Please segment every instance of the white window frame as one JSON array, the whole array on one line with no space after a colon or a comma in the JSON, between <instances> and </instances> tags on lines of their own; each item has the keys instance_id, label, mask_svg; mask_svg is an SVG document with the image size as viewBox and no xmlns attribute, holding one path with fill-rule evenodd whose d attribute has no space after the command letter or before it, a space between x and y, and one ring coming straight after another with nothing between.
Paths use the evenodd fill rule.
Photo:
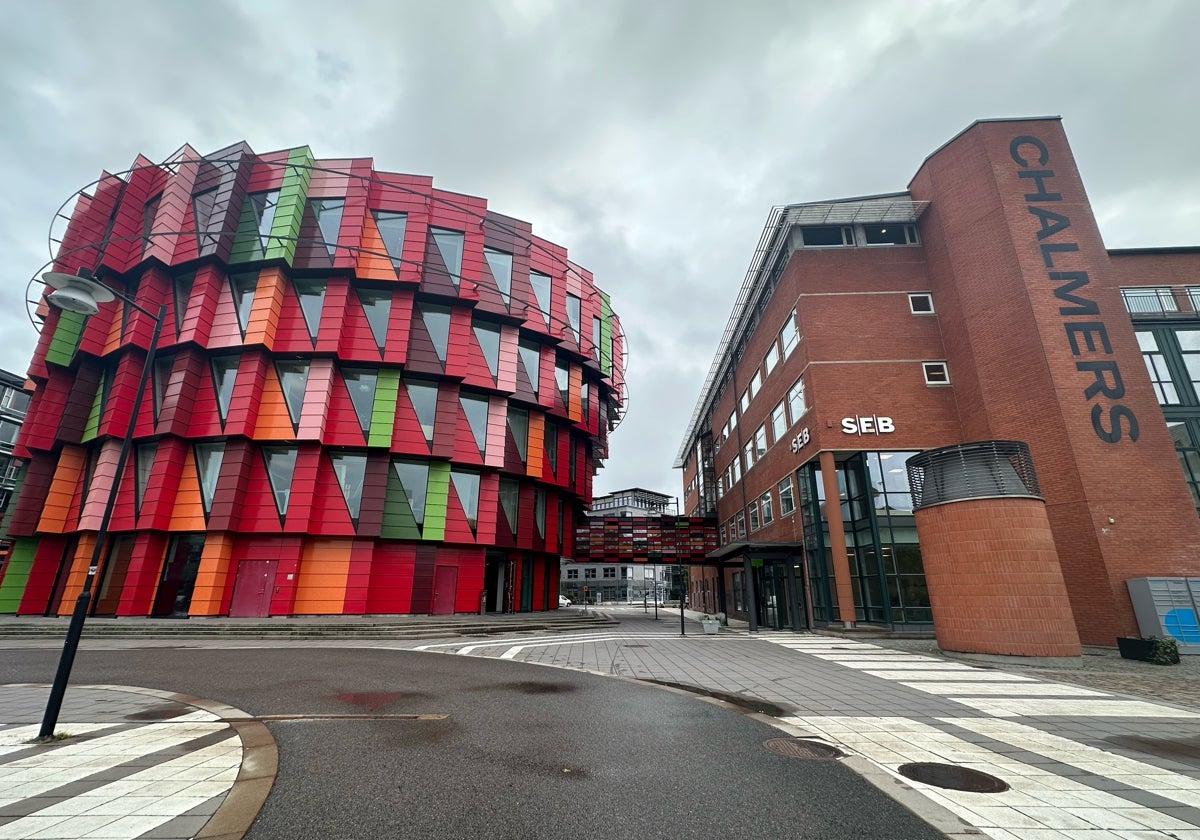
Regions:
<instances>
[{"instance_id":1,"label":"white window frame","mask_svg":"<svg viewBox=\"0 0 1200 840\"><path fill-rule=\"evenodd\" d=\"M918 316L935 315L936 311L933 300L932 293L926 292L919 292L915 293L908 293L908 301L911 314ZM919 310L914 305L915 301L924 298L928 303L928 310Z\"/></svg>"},{"instance_id":2,"label":"white window frame","mask_svg":"<svg viewBox=\"0 0 1200 840\"><path fill-rule=\"evenodd\" d=\"M748 386L747 391L751 400L755 397L761 388L762 382L762 378L760 370L756 369L751 376Z\"/></svg>"},{"instance_id":3,"label":"white window frame","mask_svg":"<svg viewBox=\"0 0 1200 840\"><path fill-rule=\"evenodd\" d=\"M782 399L772 411L770 419L772 432L772 442L777 442L784 437L788 427L786 402Z\"/></svg>"},{"instance_id":4,"label":"white window frame","mask_svg":"<svg viewBox=\"0 0 1200 840\"><path fill-rule=\"evenodd\" d=\"M756 452L756 460L761 458L767 453L767 437L765 423L756 429L753 441Z\"/></svg>"},{"instance_id":5,"label":"white window frame","mask_svg":"<svg viewBox=\"0 0 1200 840\"><path fill-rule=\"evenodd\" d=\"M771 491L769 490L761 495L759 501L761 520L764 527L771 524L774 520L772 504Z\"/></svg>"},{"instance_id":6,"label":"white window frame","mask_svg":"<svg viewBox=\"0 0 1200 840\"><path fill-rule=\"evenodd\" d=\"M780 517L791 515L796 509L794 491L795 490L791 475L790 474L777 484L775 489L780 501ZM786 496L790 505L790 510L785 511L783 501L785 497L785 493L780 489L786 482L787 488Z\"/></svg>"},{"instance_id":7,"label":"white window frame","mask_svg":"<svg viewBox=\"0 0 1200 840\"><path fill-rule=\"evenodd\" d=\"M786 318L784 324L779 333L779 342L782 348L782 353L784 358L788 357L799 341L799 333L794 309Z\"/></svg>"},{"instance_id":8,"label":"white window frame","mask_svg":"<svg viewBox=\"0 0 1200 840\"><path fill-rule=\"evenodd\" d=\"M929 386L946 386L951 384L947 362L943 360L937 361L922 361L922 368L925 384ZM940 371L943 378L937 377L937 371ZM935 376L931 380L931 373Z\"/></svg>"},{"instance_id":9,"label":"white window frame","mask_svg":"<svg viewBox=\"0 0 1200 840\"><path fill-rule=\"evenodd\" d=\"M805 394L805 390L802 377L799 377L788 390L786 397L788 407L789 425L794 425L807 411L807 404ZM795 413L794 406L795 401L794 396L798 393L798 400L800 407L800 411Z\"/></svg>"},{"instance_id":10,"label":"white window frame","mask_svg":"<svg viewBox=\"0 0 1200 840\"><path fill-rule=\"evenodd\" d=\"M781 358L778 342L773 341L768 351L765 355L763 361L763 369L765 372L764 376L769 376L773 369L779 362Z\"/></svg>"}]
</instances>

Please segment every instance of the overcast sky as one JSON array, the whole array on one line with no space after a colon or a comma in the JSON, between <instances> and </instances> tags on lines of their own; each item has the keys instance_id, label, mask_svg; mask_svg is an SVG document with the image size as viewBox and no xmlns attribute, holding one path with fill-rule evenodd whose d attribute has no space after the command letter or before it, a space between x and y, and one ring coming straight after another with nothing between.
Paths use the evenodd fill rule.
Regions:
<instances>
[{"instance_id":1,"label":"overcast sky","mask_svg":"<svg viewBox=\"0 0 1200 840\"><path fill-rule=\"evenodd\" d=\"M160 161L185 142L206 153L243 139L257 152L308 144L317 157L371 156L377 169L431 175L439 188L484 196L493 210L532 222L535 232L563 246L610 293L629 340L629 406L595 486L597 494L634 486L680 495L680 475L671 466L764 223L773 205L903 190L925 156L977 118L1061 114L1108 247L1200 245L1200 116L1196 51L1200 2L1097 0L1019 2L682 0L428 0L77 2L8 0L0 33L0 251L6 271L0 307L0 367L23 374L37 338L24 310L26 282L46 262L48 222L62 201L106 169L125 170L139 152Z\"/></svg>"}]
</instances>

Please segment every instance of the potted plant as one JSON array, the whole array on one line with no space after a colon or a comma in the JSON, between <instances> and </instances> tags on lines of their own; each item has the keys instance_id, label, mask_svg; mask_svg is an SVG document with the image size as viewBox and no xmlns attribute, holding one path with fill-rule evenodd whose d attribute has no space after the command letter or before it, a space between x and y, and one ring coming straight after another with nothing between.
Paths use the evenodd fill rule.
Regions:
<instances>
[{"instance_id":1,"label":"potted plant","mask_svg":"<svg viewBox=\"0 0 1200 840\"><path fill-rule=\"evenodd\" d=\"M1162 665L1180 664L1178 645L1174 638L1167 636L1153 636L1147 639L1127 637L1117 637L1118 649L1122 658L1144 661Z\"/></svg>"},{"instance_id":2,"label":"potted plant","mask_svg":"<svg viewBox=\"0 0 1200 840\"><path fill-rule=\"evenodd\" d=\"M704 633L710 635L718 633L720 622L717 616L708 614L703 614L700 619Z\"/></svg>"}]
</instances>

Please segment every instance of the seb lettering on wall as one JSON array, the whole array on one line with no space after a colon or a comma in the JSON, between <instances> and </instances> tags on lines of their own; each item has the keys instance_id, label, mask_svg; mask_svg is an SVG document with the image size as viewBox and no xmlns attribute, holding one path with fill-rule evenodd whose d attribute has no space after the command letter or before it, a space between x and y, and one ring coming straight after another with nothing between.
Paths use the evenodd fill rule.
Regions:
<instances>
[{"instance_id":1,"label":"seb lettering on wall","mask_svg":"<svg viewBox=\"0 0 1200 840\"><path fill-rule=\"evenodd\" d=\"M887 434L895 431L895 426L892 418L882 416L871 415L867 416L856 416L841 418L841 428L843 433L856 435L873 434Z\"/></svg>"},{"instance_id":2,"label":"seb lettering on wall","mask_svg":"<svg viewBox=\"0 0 1200 840\"><path fill-rule=\"evenodd\" d=\"M1091 403L1090 416L1095 434L1104 442L1117 443L1126 435L1131 442L1139 438L1139 426L1134 411L1120 402L1126 390L1096 301L1076 293L1090 283L1088 272L1080 270L1064 270L1054 261L1071 259L1063 255L1079 251L1079 245L1066 232L1071 225L1070 217L1051 208L1063 199L1051 183L1055 176L1054 169L1046 168L1050 161L1050 151L1043 141L1031 135L1020 135L1010 140L1010 158L1018 165L1017 176L1027 181L1033 191L1024 195L1029 213L1037 218L1040 226L1036 234L1037 244L1049 277L1055 283L1054 296L1066 304L1059 309L1071 354L1079 359L1075 364L1076 370L1090 375L1091 379L1082 392L1086 402Z\"/></svg>"}]
</instances>

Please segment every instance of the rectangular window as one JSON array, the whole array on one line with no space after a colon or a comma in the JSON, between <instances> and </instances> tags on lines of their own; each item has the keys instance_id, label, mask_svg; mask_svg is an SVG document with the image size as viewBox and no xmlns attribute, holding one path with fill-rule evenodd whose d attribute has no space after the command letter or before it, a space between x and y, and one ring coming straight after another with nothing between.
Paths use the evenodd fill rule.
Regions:
<instances>
[{"instance_id":1,"label":"rectangular window","mask_svg":"<svg viewBox=\"0 0 1200 840\"><path fill-rule=\"evenodd\" d=\"M1139 345L1151 380L1160 405L1177 405L1181 403L1177 389L1174 383L1163 352L1159 346L1157 337L1153 331L1136 331L1136 337Z\"/></svg>"},{"instance_id":2,"label":"rectangular window","mask_svg":"<svg viewBox=\"0 0 1200 840\"><path fill-rule=\"evenodd\" d=\"M747 391L751 400L754 398L760 389L762 380L760 371L756 369L752 375L748 385Z\"/></svg>"},{"instance_id":3,"label":"rectangular window","mask_svg":"<svg viewBox=\"0 0 1200 840\"><path fill-rule=\"evenodd\" d=\"M802 240L804 247L841 247L854 245L853 228L846 226L820 225L822 226L807 226L801 227Z\"/></svg>"},{"instance_id":4,"label":"rectangular window","mask_svg":"<svg viewBox=\"0 0 1200 840\"><path fill-rule=\"evenodd\" d=\"M1132 314L1163 314L1179 311L1170 287L1146 287L1142 288L1121 288L1121 294L1128 312Z\"/></svg>"},{"instance_id":5,"label":"rectangular window","mask_svg":"<svg viewBox=\"0 0 1200 840\"><path fill-rule=\"evenodd\" d=\"M727 527L723 522L720 526L720 541L722 545L726 544L728 540L727 537Z\"/></svg>"},{"instance_id":6,"label":"rectangular window","mask_svg":"<svg viewBox=\"0 0 1200 840\"><path fill-rule=\"evenodd\" d=\"M777 442L782 439L788 426L786 418L786 411L785 404L782 400L773 410L771 416L772 441Z\"/></svg>"},{"instance_id":7,"label":"rectangular window","mask_svg":"<svg viewBox=\"0 0 1200 840\"><path fill-rule=\"evenodd\" d=\"M743 452L745 458L746 470L750 469L755 464L755 456L754 441L750 440L744 445Z\"/></svg>"},{"instance_id":8,"label":"rectangular window","mask_svg":"<svg viewBox=\"0 0 1200 840\"><path fill-rule=\"evenodd\" d=\"M947 363L943 361L936 362L922 362L925 383L928 385L946 385L950 384Z\"/></svg>"},{"instance_id":9,"label":"rectangular window","mask_svg":"<svg viewBox=\"0 0 1200 840\"><path fill-rule=\"evenodd\" d=\"M756 453L756 459L762 457L767 452L767 441L765 424L756 430L754 438L754 442Z\"/></svg>"},{"instance_id":10,"label":"rectangular window","mask_svg":"<svg viewBox=\"0 0 1200 840\"><path fill-rule=\"evenodd\" d=\"M789 475L778 484L776 488L779 500L780 516L786 516L791 515L795 510L792 477Z\"/></svg>"},{"instance_id":11,"label":"rectangular window","mask_svg":"<svg viewBox=\"0 0 1200 840\"><path fill-rule=\"evenodd\" d=\"M19 414L25 414L30 403L31 395L28 391L15 388L3 388L4 392L0 407Z\"/></svg>"},{"instance_id":12,"label":"rectangular window","mask_svg":"<svg viewBox=\"0 0 1200 840\"><path fill-rule=\"evenodd\" d=\"M759 509L758 502L756 501L749 504L749 529L751 533L757 531L760 527Z\"/></svg>"},{"instance_id":13,"label":"rectangular window","mask_svg":"<svg viewBox=\"0 0 1200 840\"><path fill-rule=\"evenodd\" d=\"M864 242L868 245L911 245L918 244L917 231L916 225L910 224L888 223L863 224Z\"/></svg>"},{"instance_id":14,"label":"rectangular window","mask_svg":"<svg viewBox=\"0 0 1200 840\"><path fill-rule=\"evenodd\" d=\"M799 419L806 411L805 391L802 379L797 379L788 391L787 398L790 425L796 423Z\"/></svg>"},{"instance_id":15,"label":"rectangular window","mask_svg":"<svg viewBox=\"0 0 1200 840\"><path fill-rule=\"evenodd\" d=\"M738 538L743 539L747 536L746 528L745 513L742 511L738 511L736 515L736 519Z\"/></svg>"},{"instance_id":16,"label":"rectangular window","mask_svg":"<svg viewBox=\"0 0 1200 840\"><path fill-rule=\"evenodd\" d=\"M794 311L789 313L779 334L779 340L782 347L784 357L788 356L799 340L799 336L795 313Z\"/></svg>"},{"instance_id":17,"label":"rectangular window","mask_svg":"<svg viewBox=\"0 0 1200 840\"><path fill-rule=\"evenodd\" d=\"M770 348L764 357L763 366L765 373L768 377L780 359L780 354L778 342L772 342Z\"/></svg>"},{"instance_id":18,"label":"rectangular window","mask_svg":"<svg viewBox=\"0 0 1200 840\"><path fill-rule=\"evenodd\" d=\"M567 579L572 580L577 580L579 577L579 569L567 569Z\"/></svg>"},{"instance_id":19,"label":"rectangular window","mask_svg":"<svg viewBox=\"0 0 1200 840\"><path fill-rule=\"evenodd\" d=\"M595 568L586 568L584 571L584 575L585 579L594 579L597 577Z\"/></svg>"},{"instance_id":20,"label":"rectangular window","mask_svg":"<svg viewBox=\"0 0 1200 840\"><path fill-rule=\"evenodd\" d=\"M20 424L7 419L0 419L0 443L8 444L12 445L15 441L20 428Z\"/></svg>"},{"instance_id":21,"label":"rectangular window","mask_svg":"<svg viewBox=\"0 0 1200 840\"><path fill-rule=\"evenodd\" d=\"M926 292L920 293L908 293L908 300L911 313L916 315L935 314L935 312L932 295Z\"/></svg>"},{"instance_id":22,"label":"rectangular window","mask_svg":"<svg viewBox=\"0 0 1200 840\"><path fill-rule=\"evenodd\" d=\"M760 497L759 502L762 524L765 526L771 524L774 518L772 501L770 491L767 491Z\"/></svg>"},{"instance_id":23,"label":"rectangular window","mask_svg":"<svg viewBox=\"0 0 1200 840\"><path fill-rule=\"evenodd\" d=\"M747 411L749 407L750 403L750 396L748 391L744 391L741 396L740 401L740 408L743 413Z\"/></svg>"},{"instance_id":24,"label":"rectangular window","mask_svg":"<svg viewBox=\"0 0 1200 840\"><path fill-rule=\"evenodd\" d=\"M609 578L616 579L616 567L605 567L603 570L603 578Z\"/></svg>"},{"instance_id":25,"label":"rectangular window","mask_svg":"<svg viewBox=\"0 0 1200 840\"><path fill-rule=\"evenodd\" d=\"M736 411L732 412L728 422L730 432L736 429L738 420L738 415Z\"/></svg>"}]
</instances>

